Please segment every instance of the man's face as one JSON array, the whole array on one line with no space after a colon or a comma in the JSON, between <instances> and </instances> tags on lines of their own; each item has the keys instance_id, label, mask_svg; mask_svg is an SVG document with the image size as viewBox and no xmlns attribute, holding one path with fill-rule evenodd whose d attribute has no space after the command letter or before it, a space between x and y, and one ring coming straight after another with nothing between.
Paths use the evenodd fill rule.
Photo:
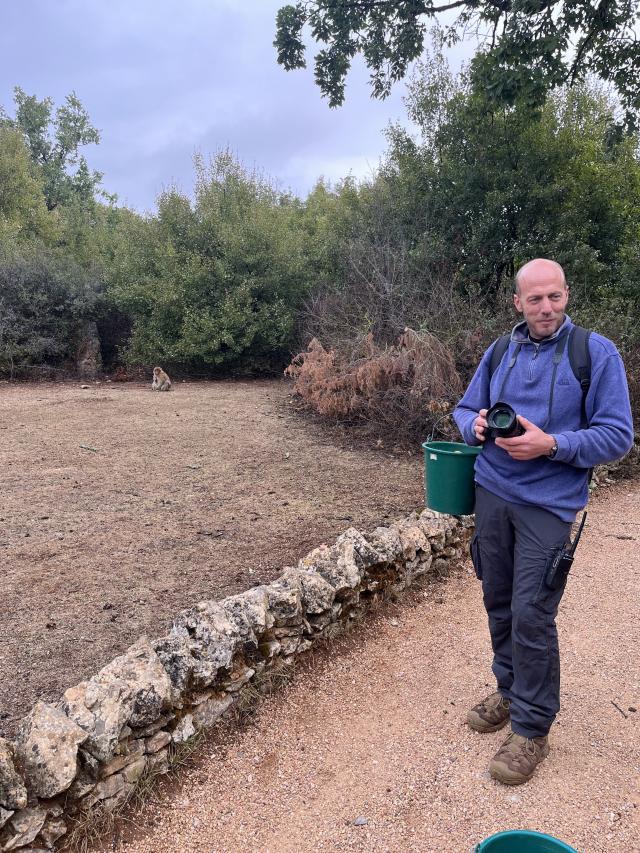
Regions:
<instances>
[{"instance_id":1,"label":"man's face","mask_svg":"<svg viewBox=\"0 0 640 853\"><path fill-rule=\"evenodd\" d=\"M519 285L519 291L514 296L514 303L517 310L523 314L531 335L536 338L545 338L553 334L563 322L565 309L568 302L569 292L565 285L560 271L547 265L541 265L526 271L526 275L522 276Z\"/></svg>"}]
</instances>

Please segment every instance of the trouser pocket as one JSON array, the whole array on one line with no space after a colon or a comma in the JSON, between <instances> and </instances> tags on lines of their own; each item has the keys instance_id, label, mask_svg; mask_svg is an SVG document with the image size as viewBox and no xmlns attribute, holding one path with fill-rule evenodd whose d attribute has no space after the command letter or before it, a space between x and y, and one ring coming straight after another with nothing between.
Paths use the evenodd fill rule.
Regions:
<instances>
[{"instance_id":1,"label":"trouser pocket","mask_svg":"<svg viewBox=\"0 0 640 853\"><path fill-rule=\"evenodd\" d=\"M476 576L480 580L482 580L482 569L478 536L477 532L473 537L470 544L470 553Z\"/></svg>"}]
</instances>

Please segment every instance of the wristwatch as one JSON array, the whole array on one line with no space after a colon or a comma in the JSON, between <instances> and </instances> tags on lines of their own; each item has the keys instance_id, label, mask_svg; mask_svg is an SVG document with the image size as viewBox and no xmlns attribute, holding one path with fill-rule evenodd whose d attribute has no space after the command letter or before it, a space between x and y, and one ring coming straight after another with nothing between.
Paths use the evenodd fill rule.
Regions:
<instances>
[{"instance_id":1,"label":"wristwatch","mask_svg":"<svg viewBox=\"0 0 640 853\"><path fill-rule=\"evenodd\" d=\"M552 447L548 453L547 456L549 459L553 459L555 456L558 450L558 446L557 441L554 436L554 442Z\"/></svg>"}]
</instances>

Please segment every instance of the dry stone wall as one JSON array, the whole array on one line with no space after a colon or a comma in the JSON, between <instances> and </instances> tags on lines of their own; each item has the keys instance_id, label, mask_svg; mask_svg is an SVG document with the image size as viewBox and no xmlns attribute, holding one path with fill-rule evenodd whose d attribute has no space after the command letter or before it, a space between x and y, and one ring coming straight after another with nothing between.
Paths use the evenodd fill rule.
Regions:
<instances>
[{"instance_id":1,"label":"dry stone wall","mask_svg":"<svg viewBox=\"0 0 640 853\"><path fill-rule=\"evenodd\" d=\"M97 804L110 811L124 802L144 774L169 770L171 750L213 723L263 677L290 665L294 658L322 640L333 638L353 624L377 601L400 594L427 574L443 573L464 557L473 517L455 518L426 510L365 535L350 527L331 546L321 545L271 583L219 601L204 601L178 615L169 634L157 639L142 638L93 677L67 690L56 706L39 701L23 721L15 742L0 738L0 851L51 851L63 841L72 823Z\"/></svg>"}]
</instances>

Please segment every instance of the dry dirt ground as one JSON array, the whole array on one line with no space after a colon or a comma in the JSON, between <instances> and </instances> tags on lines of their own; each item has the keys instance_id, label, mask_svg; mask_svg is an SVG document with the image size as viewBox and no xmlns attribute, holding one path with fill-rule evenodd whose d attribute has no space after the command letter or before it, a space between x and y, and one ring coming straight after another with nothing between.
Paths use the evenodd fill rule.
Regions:
<instances>
[{"instance_id":1,"label":"dry dirt ground","mask_svg":"<svg viewBox=\"0 0 640 853\"><path fill-rule=\"evenodd\" d=\"M178 383L170 393L153 393L148 385L89 384L0 384L0 637L0 735L14 735L16 724L38 698L55 701L65 689L97 671L143 633L154 636L167 632L174 614L201 599L222 597L271 579L323 541L331 541L349 525L368 530L383 520L407 513L422 503L421 456L349 448L349 443L335 441L293 412L289 402L290 385L282 381Z\"/></svg>"},{"instance_id":2,"label":"dry dirt ground","mask_svg":"<svg viewBox=\"0 0 640 853\"><path fill-rule=\"evenodd\" d=\"M465 726L466 708L493 689L486 623L479 586L470 570L414 593L402 606L388 605L355 632L295 674L292 684L260 705L253 721L239 730L222 728L198 753L194 766L161 790L140 814L131 815L136 831L110 839L108 849L124 853L308 853L338 851L369 853L465 853L486 836L505 829L530 828L560 837L582 853L639 853L640 841L640 484L624 482L593 499L589 520L558 619L563 666L562 708L551 734L552 751L530 783L513 789L490 780L486 766L506 732L481 735Z\"/></svg>"}]
</instances>

